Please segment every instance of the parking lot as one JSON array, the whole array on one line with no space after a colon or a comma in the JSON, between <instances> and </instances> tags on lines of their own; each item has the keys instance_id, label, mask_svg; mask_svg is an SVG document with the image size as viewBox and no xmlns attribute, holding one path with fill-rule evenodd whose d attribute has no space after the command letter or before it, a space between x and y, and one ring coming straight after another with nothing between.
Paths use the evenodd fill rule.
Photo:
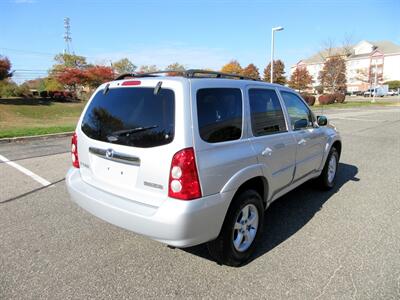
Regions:
<instances>
[{"instance_id":1,"label":"parking lot","mask_svg":"<svg viewBox=\"0 0 400 300\"><path fill-rule=\"evenodd\" d=\"M70 138L58 138L0 144L0 299L65 299L106 298L112 299L133 298L194 298L339 299L400 299L400 106L392 107L370 107L341 110L329 109L324 112L340 131L343 138L343 148L336 189L329 192L318 191L311 183L303 185L277 201L266 212L265 234L261 246L248 264L239 268L220 266L211 260L204 245L186 249L173 249L102 221L85 212L69 200L65 185L64 176L70 165Z\"/></svg>"}]
</instances>

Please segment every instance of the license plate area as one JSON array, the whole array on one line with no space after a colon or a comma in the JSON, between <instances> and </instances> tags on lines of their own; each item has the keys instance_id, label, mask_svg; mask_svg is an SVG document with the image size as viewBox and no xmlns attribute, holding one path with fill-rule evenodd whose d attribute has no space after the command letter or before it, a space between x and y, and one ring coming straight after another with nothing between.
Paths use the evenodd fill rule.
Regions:
<instances>
[{"instance_id":1,"label":"license plate area","mask_svg":"<svg viewBox=\"0 0 400 300\"><path fill-rule=\"evenodd\" d=\"M136 186L136 182L138 174L139 167L134 165L116 162L103 158L93 155L92 158L92 169L94 177L98 180L103 182L104 184L109 185L121 187L125 189L131 189Z\"/></svg>"}]
</instances>

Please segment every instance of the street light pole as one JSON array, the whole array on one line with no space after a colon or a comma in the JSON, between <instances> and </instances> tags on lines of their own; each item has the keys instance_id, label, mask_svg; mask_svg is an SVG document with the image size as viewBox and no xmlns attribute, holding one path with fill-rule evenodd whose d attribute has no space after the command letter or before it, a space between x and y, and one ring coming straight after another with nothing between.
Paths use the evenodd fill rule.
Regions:
<instances>
[{"instance_id":1,"label":"street light pole","mask_svg":"<svg viewBox=\"0 0 400 300\"><path fill-rule=\"evenodd\" d=\"M274 35L275 31L282 31L284 28L280 26L278 27L276 27L272 28L271 46L271 59L270 78L270 82L273 83L273 78L274 60Z\"/></svg>"}]
</instances>

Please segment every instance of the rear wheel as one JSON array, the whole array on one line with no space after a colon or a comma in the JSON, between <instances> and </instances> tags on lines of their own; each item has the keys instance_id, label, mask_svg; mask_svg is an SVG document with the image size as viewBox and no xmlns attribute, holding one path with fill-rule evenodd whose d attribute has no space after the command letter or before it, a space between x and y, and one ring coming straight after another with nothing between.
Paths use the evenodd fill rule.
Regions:
<instances>
[{"instance_id":1,"label":"rear wheel","mask_svg":"<svg viewBox=\"0 0 400 300\"><path fill-rule=\"evenodd\" d=\"M229 209L219 236L215 240L208 243L208 248L211 256L219 263L234 266L239 266L248 260L255 249L258 241L262 234L264 216L264 212L262 200L259 194L253 190L248 190L241 193L235 197Z\"/></svg>"},{"instance_id":2,"label":"rear wheel","mask_svg":"<svg viewBox=\"0 0 400 300\"><path fill-rule=\"evenodd\" d=\"M318 179L318 182L320 186L324 189L332 189L335 184L336 175L338 167L339 159L339 155L336 149L337 148L332 147L329 153L325 164L322 172Z\"/></svg>"}]
</instances>

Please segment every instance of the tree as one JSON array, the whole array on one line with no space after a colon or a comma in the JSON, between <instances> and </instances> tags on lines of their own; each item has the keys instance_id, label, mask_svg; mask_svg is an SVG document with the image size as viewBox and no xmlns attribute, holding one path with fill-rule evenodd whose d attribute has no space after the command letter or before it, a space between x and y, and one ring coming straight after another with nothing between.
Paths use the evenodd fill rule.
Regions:
<instances>
[{"instance_id":1,"label":"tree","mask_svg":"<svg viewBox=\"0 0 400 300\"><path fill-rule=\"evenodd\" d=\"M12 76L12 73L10 73L11 65L11 64L8 58L0 56L0 81L10 77Z\"/></svg>"},{"instance_id":2,"label":"tree","mask_svg":"<svg viewBox=\"0 0 400 300\"><path fill-rule=\"evenodd\" d=\"M339 55L333 56L324 61L323 69L320 71L318 79L325 90L331 93L345 93L347 88L346 81L346 67L345 60Z\"/></svg>"},{"instance_id":3,"label":"tree","mask_svg":"<svg viewBox=\"0 0 400 300\"><path fill-rule=\"evenodd\" d=\"M87 66L86 58L85 57L73 54L69 54L63 53L64 54L59 54L54 57L55 61L61 66L73 68L73 67L78 68L83 68Z\"/></svg>"},{"instance_id":4,"label":"tree","mask_svg":"<svg viewBox=\"0 0 400 300\"><path fill-rule=\"evenodd\" d=\"M166 70L169 71L185 71L185 67L177 62L172 64L171 64L166 67ZM181 72L168 72L167 76L176 76Z\"/></svg>"},{"instance_id":5,"label":"tree","mask_svg":"<svg viewBox=\"0 0 400 300\"><path fill-rule=\"evenodd\" d=\"M54 59L57 63L51 68L49 72L49 76L53 81L53 87L57 86L54 81L56 81L61 85L75 92L77 91L77 87L84 84L85 80L85 75L83 70L89 66L86 61L85 57L73 54L62 53L55 56Z\"/></svg>"},{"instance_id":6,"label":"tree","mask_svg":"<svg viewBox=\"0 0 400 300\"><path fill-rule=\"evenodd\" d=\"M64 67L53 75L56 80L64 86L65 86L75 92L76 92L78 86L83 85L86 81L87 83L87 78L84 70L78 69L79 68L68 67Z\"/></svg>"},{"instance_id":7,"label":"tree","mask_svg":"<svg viewBox=\"0 0 400 300\"><path fill-rule=\"evenodd\" d=\"M112 66L115 72L116 73L120 75L122 74L129 73L134 73L137 68L137 66L132 63L128 58L123 58L113 63Z\"/></svg>"},{"instance_id":8,"label":"tree","mask_svg":"<svg viewBox=\"0 0 400 300\"><path fill-rule=\"evenodd\" d=\"M97 87L105 82L113 80L115 76L114 77L114 72L112 68L111 67L103 66L91 66L93 67L89 67L83 71L84 78L83 82L87 84L90 88L97 88Z\"/></svg>"},{"instance_id":9,"label":"tree","mask_svg":"<svg viewBox=\"0 0 400 300\"><path fill-rule=\"evenodd\" d=\"M250 77L259 80L260 78L260 76L258 68L253 64L252 63L247 66L247 67L243 69L241 74L244 76Z\"/></svg>"},{"instance_id":10,"label":"tree","mask_svg":"<svg viewBox=\"0 0 400 300\"><path fill-rule=\"evenodd\" d=\"M241 74L243 70L241 66L237 60L231 60L230 62L226 64L221 68L221 72L231 74Z\"/></svg>"},{"instance_id":11,"label":"tree","mask_svg":"<svg viewBox=\"0 0 400 300\"><path fill-rule=\"evenodd\" d=\"M300 67L298 66L293 72L288 83L290 87L300 92L307 89L312 84L313 80L312 76L309 73L306 67Z\"/></svg>"},{"instance_id":12,"label":"tree","mask_svg":"<svg viewBox=\"0 0 400 300\"><path fill-rule=\"evenodd\" d=\"M159 70L156 65L142 65L139 70L139 73L148 73L155 72L159 71Z\"/></svg>"},{"instance_id":13,"label":"tree","mask_svg":"<svg viewBox=\"0 0 400 300\"><path fill-rule=\"evenodd\" d=\"M47 91L58 91L63 89L63 87L61 83L54 78L52 77L48 77L44 79L44 84L46 92Z\"/></svg>"},{"instance_id":14,"label":"tree","mask_svg":"<svg viewBox=\"0 0 400 300\"><path fill-rule=\"evenodd\" d=\"M273 83L275 83L283 85L286 83L286 77L284 76L285 72L284 70L285 66L283 62L280 60L274 60L273 77ZM271 63L270 62L264 70L264 77L263 81L270 82L271 67Z\"/></svg>"},{"instance_id":15,"label":"tree","mask_svg":"<svg viewBox=\"0 0 400 300\"><path fill-rule=\"evenodd\" d=\"M400 89L400 80L395 80L391 81L388 81L383 84L387 84L389 87L389 89Z\"/></svg>"}]
</instances>

